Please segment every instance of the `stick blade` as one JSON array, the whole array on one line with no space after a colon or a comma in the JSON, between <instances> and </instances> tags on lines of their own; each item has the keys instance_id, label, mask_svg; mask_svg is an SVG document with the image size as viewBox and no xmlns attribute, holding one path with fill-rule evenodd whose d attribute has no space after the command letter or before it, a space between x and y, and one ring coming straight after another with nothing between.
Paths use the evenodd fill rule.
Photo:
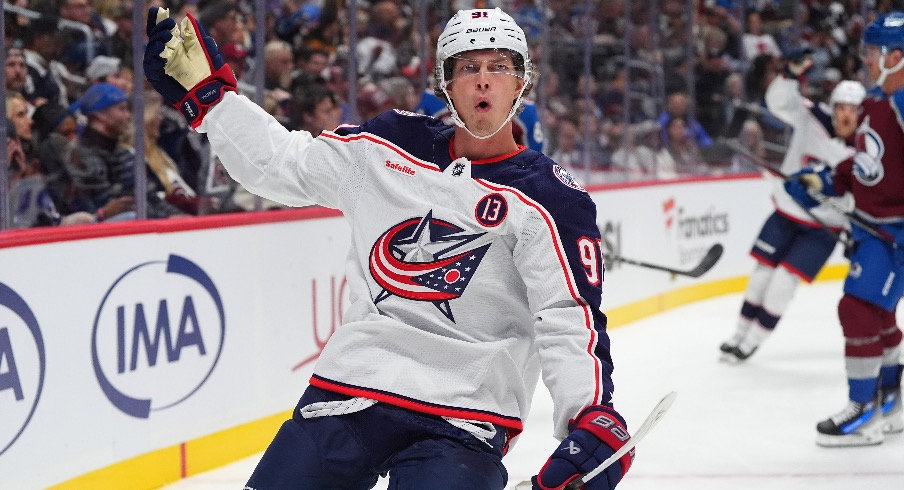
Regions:
<instances>
[{"instance_id":1,"label":"stick blade","mask_svg":"<svg viewBox=\"0 0 904 490\"><path fill-rule=\"evenodd\" d=\"M695 278L701 276L712 268L721 257L724 251L723 245L719 243L715 243L708 251L697 267L692 270L687 272L687 275Z\"/></svg>"}]
</instances>

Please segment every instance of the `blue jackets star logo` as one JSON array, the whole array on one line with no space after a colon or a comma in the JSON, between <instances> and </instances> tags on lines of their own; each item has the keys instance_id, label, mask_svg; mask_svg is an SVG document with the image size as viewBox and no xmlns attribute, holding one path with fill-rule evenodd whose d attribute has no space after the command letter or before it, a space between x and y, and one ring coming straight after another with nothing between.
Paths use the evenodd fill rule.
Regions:
<instances>
[{"instance_id":1,"label":"blue jackets star logo","mask_svg":"<svg viewBox=\"0 0 904 490\"><path fill-rule=\"evenodd\" d=\"M431 211L421 218L411 218L392 227L381 235L374 245L370 255L369 266L372 276L383 289L373 301L377 303L393 295L411 300L431 302L451 321L455 321L448 301L462 296L491 244L479 239L486 236L485 232L469 232L451 223L434 218Z\"/></svg>"}]
</instances>

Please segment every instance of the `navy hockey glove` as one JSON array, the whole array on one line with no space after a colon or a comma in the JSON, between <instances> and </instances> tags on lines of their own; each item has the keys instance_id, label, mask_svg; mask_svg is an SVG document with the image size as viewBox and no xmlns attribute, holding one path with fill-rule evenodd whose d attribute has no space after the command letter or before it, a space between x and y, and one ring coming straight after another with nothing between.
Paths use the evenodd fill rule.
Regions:
<instances>
[{"instance_id":1,"label":"navy hockey glove","mask_svg":"<svg viewBox=\"0 0 904 490\"><path fill-rule=\"evenodd\" d=\"M582 475L592 471L625 444L630 438L625 421L612 406L594 405L583 410L579 416L569 424L570 434L558 447L537 475L532 478L532 489L537 490L560 489ZM587 490L613 490L630 467L634 456L633 449L581 487Z\"/></svg>"},{"instance_id":2,"label":"navy hockey glove","mask_svg":"<svg viewBox=\"0 0 904 490\"><path fill-rule=\"evenodd\" d=\"M834 196L835 194L830 169L826 167L816 172L813 168L806 168L789 176L790 178L784 184L784 188L793 199L805 209L810 209L819 205L820 203L817 199L811 196L811 191L827 196Z\"/></svg>"},{"instance_id":3,"label":"navy hockey glove","mask_svg":"<svg viewBox=\"0 0 904 490\"><path fill-rule=\"evenodd\" d=\"M805 81L807 76L813 65L812 56L813 50L810 48L799 48L791 52L787 57L784 64L784 72L785 78L803 81Z\"/></svg>"},{"instance_id":4,"label":"navy hockey glove","mask_svg":"<svg viewBox=\"0 0 904 490\"><path fill-rule=\"evenodd\" d=\"M221 100L226 91L236 91L237 82L231 68L225 62L215 42L203 29L191 14L187 14L180 26L170 17L167 9L152 7L148 10L147 25L148 44L145 50L143 65L146 77L151 84L163 97L165 101L180 110L191 126L197 128L208 111Z\"/></svg>"}]
</instances>

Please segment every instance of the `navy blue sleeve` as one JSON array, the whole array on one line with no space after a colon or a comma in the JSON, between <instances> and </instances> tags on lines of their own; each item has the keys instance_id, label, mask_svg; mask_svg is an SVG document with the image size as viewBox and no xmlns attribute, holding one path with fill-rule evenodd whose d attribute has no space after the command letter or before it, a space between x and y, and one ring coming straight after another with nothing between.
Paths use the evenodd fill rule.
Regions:
<instances>
[{"instance_id":1,"label":"navy blue sleeve","mask_svg":"<svg viewBox=\"0 0 904 490\"><path fill-rule=\"evenodd\" d=\"M389 110L357 126L343 126L337 129L336 133L345 136L363 133L369 133L390 144L421 160L440 164L443 160L448 161L448 132L449 126L432 117L405 111L395 110Z\"/></svg>"}]
</instances>

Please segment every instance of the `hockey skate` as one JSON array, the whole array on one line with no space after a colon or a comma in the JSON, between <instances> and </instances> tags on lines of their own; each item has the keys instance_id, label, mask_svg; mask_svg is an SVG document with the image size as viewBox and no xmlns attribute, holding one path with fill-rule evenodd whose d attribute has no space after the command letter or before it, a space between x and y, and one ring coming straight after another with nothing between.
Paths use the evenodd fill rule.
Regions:
<instances>
[{"instance_id":1,"label":"hockey skate","mask_svg":"<svg viewBox=\"0 0 904 490\"><path fill-rule=\"evenodd\" d=\"M901 389L900 385L896 388L880 389L882 415L883 423L883 432L887 434L892 434L904 432L904 406L901 399Z\"/></svg>"},{"instance_id":2,"label":"hockey skate","mask_svg":"<svg viewBox=\"0 0 904 490\"><path fill-rule=\"evenodd\" d=\"M737 361L734 351L745 337L750 329L751 325L750 321L742 320L738 323L735 333L728 339L723 342L720 347L720 351L722 352L721 359L724 362L733 363Z\"/></svg>"},{"instance_id":3,"label":"hockey skate","mask_svg":"<svg viewBox=\"0 0 904 490\"><path fill-rule=\"evenodd\" d=\"M817 424L817 436L816 441L817 445L825 447L841 447L875 445L882 443L884 439L882 410L878 399L865 403L850 401L842 411Z\"/></svg>"},{"instance_id":4,"label":"hockey skate","mask_svg":"<svg viewBox=\"0 0 904 490\"><path fill-rule=\"evenodd\" d=\"M755 353L760 345L772 332L756 324L750 326L745 335L733 346L727 349L729 342L724 343L721 348L723 352L721 361L731 364L737 364L746 360Z\"/></svg>"}]
</instances>

